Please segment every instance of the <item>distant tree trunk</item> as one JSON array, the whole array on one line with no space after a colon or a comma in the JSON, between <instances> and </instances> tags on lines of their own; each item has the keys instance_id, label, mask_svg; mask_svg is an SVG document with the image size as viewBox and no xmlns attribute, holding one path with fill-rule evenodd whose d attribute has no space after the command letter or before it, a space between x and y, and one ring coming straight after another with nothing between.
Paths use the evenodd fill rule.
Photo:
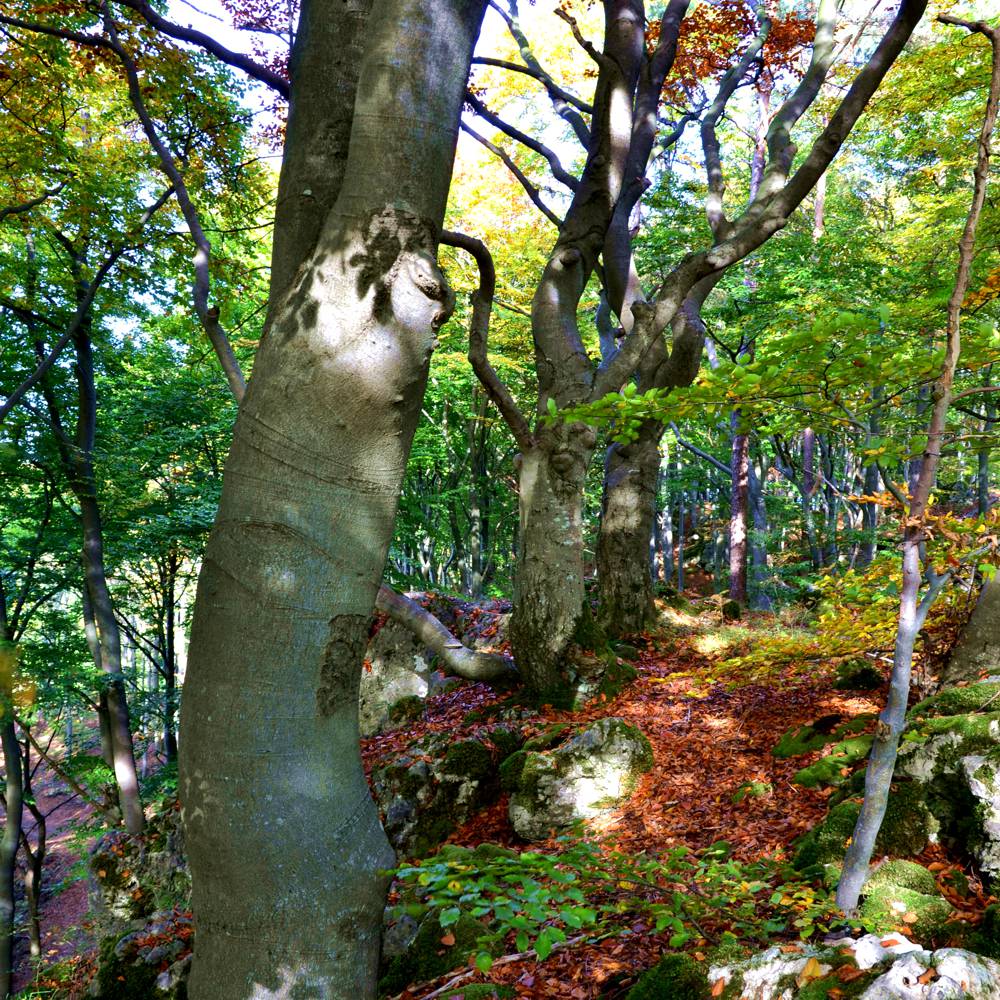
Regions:
<instances>
[{"instance_id":1,"label":"distant tree trunk","mask_svg":"<svg viewBox=\"0 0 1000 1000\"><path fill-rule=\"evenodd\" d=\"M198 936L189 990L192 1000L246 1000L251 996L374 997L390 850L361 768L358 734L358 691L369 622L385 565L403 473L420 413L436 330L449 315L454 301L435 260L472 49L484 8L483 0L376 0L366 22L351 6L306 2L293 70L289 139L281 191L310 190L343 151L319 143L311 160L293 140L317 107L343 98L335 80L358 78L353 52L363 49L349 145L341 182L320 202L313 246L282 249L295 233L275 232L275 260L295 281L274 303L236 424L219 509L200 572L181 718L180 774ZM286 255L304 251L304 264L287 267ZM311 38L327 36L330 43L314 48Z\"/></svg>"},{"instance_id":2,"label":"distant tree trunk","mask_svg":"<svg viewBox=\"0 0 1000 1000\"><path fill-rule=\"evenodd\" d=\"M5 775L4 827L0 850L0 997L6 998L12 996L14 968L13 956L14 934L16 857L20 842L22 819L22 778L20 747L17 740L12 705L7 705L4 710L5 719L0 726ZM0 656L8 652L0 647Z\"/></svg>"},{"instance_id":3,"label":"distant tree trunk","mask_svg":"<svg viewBox=\"0 0 1000 1000\"><path fill-rule=\"evenodd\" d=\"M731 489L729 562L729 598L742 604L748 603L748 560L749 548L748 515L750 466L749 449L749 435L738 431L739 413L733 413L731 423L733 432L732 439L730 470L732 478Z\"/></svg>"},{"instance_id":4,"label":"distant tree trunk","mask_svg":"<svg viewBox=\"0 0 1000 1000\"><path fill-rule=\"evenodd\" d=\"M21 828L21 843L25 860L24 886L28 909L30 952L35 959L41 955L41 925L40 902L43 872L47 849L47 823L45 815L38 806L32 786L32 768L30 750L29 727L23 725L25 736L22 747L23 799L35 822L35 843L32 847L28 830Z\"/></svg>"},{"instance_id":5,"label":"distant tree trunk","mask_svg":"<svg viewBox=\"0 0 1000 1000\"><path fill-rule=\"evenodd\" d=\"M176 639L176 588L178 565L178 557L176 549L171 547L167 559L166 587L164 596L165 600L165 622L163 643L164 687L164 750L167 763L176 762L178 753L175 720L177 695L176 689L177 660L175 643Z\"/></svg>"}]
</instances>

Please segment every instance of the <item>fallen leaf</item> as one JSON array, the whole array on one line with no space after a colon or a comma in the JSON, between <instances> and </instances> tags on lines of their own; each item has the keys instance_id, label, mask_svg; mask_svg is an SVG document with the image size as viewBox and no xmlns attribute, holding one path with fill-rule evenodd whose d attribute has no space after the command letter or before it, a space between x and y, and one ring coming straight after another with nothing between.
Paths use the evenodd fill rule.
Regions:
<instances>
[{"instance_id":1,"label":"fallen leaf","mask_svg":"<svg viewBox=\"0 0 1000 1000\"><path fill-rule=\"evenodd\" d=\"M918 982L923 985L925 985L937 978L936 968L931 967L918 977Z\"/></svg>"},{"instance_id":2,"label":"fallen leaf","mask_svg":"<svg viewBox=\"0 0 1000 1000\"><path fill-rule=\"evenodd\" d=\"M824 975L822 968L818 960L814 957L810 957L796 979L796 984L800 989L810 982L820 978Z\"/></svg>"},{"instance_id":3,"label":"fallen leaf","mask_svg":"<svg viewBox=\"0 0 1000 1000\"><path fill-rule=\"evenodd\" d=\"M722 995L726 985L726 980L723 978L719 978L714 984L711 991L711 997L718 997Z\"/></svg>"},{"instance_id":4,"label":"fallen leaf","mask_svg":"<svg viewBox=\"0 0 1000 1000\"><path fill-rule=\"evenodd\" d=\"M903 922L910 924L915 924L919 920L919 916L912 911L907 911L909 912L904 913L902 917Z\"/></svg>"},{"instance_id":5,"label":"fallen leaf","mask_svg":"<svg viewBox=\"0 0 1000 1000\"><path fill-rule=\"evenodd\" d=\"M895 946L899 946L902 942L896 938L888 938L880 940L880 945L884 948L890 948Z\"/></svg>"},{"instance_id":6,"label":"fallen leaf","mask_svg":"<svg viewBox=\"0 0 1000 1000\"><path fill-rule=\"evenodd\" d=\"M445 946L450 947L454 945L456 940L454 934L448 931L439 941Z\"/></svg>"},{"instance_id":7,"label":"fallen leaf","mask_svg":"<svg viewBox=\"0 0 1000 1000\"><path fill-rule=\"evenodd\" d=\"M837 978L842 982L851 982L861 977L865 974L863 970L856 966L844 965L837 969L836 974Z\"/></svg>"}]
</instances>

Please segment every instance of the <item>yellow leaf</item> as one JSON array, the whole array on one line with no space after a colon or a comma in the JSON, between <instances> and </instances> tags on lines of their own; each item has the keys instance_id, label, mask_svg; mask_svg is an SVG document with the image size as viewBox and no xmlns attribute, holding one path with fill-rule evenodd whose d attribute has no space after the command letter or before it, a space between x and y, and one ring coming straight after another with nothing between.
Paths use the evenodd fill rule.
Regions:
<instances>
[{"instance_id":1,"label":"yellow leaf","mask_svg":"<svg viewBox=\"0 0 1000 1000\"><path fill-rule=\"evenodd\" d=\"M820 964L815 957L811 957L806 963L796 980L797 985L800 989L810 982L822 977L824 973Z\"/></svg>"}]
</instances>

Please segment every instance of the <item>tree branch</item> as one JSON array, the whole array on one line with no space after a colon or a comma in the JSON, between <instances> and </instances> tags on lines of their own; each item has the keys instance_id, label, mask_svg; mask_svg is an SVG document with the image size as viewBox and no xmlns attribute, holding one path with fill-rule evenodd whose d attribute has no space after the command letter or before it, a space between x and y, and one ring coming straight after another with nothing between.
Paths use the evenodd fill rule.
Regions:
<instances>
[{"instance_id":1,"label":"tree branch","mask_svg":"<svg viewBox=\"0 0 1000 1000\"><path fill-rule=\"evenodd\" d=\"M529 424L514 400L508 388L499 377L488 360L488 335L496 280L494 263L487 247L479 240L465 234L449 231L442 231L440 243L461 249L473 256L479 269L480 283L472 298L473 309L469 337L469 359L475 373L509 428L520 448L527 451L534 443Z\"/></svg>"}]
</instances>

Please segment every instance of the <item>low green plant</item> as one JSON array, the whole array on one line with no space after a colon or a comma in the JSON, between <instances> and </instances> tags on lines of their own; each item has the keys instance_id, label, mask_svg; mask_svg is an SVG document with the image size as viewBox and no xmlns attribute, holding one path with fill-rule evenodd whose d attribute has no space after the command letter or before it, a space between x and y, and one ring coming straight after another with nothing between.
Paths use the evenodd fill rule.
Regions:
<instances>
[{"instance_id":1,"label":"low green plant","mask_svg":"<svg viewBox=\"0 0 1000 1000\"><path fill-rule=\"evenodd\" d=\"M723 842L697 854L681 846L658 855L625 854L604 843L566 838L561 838L558 853L468 850L446 847L440 854L396 870L404 898L437 910L441 926L447 928L467 914L488 924L492 934L514 933L518 951L534 949L541 961L571 935L601 936L641 920L650 923L657 932L670 931L669 947L680 948L693 939L710 938L726 931L745 941L765 942L773 935L791 930L802 939L828 930L842 918L827 890L796 872L787 861L769 858L747 863L733 859ZM493 957L480 951L475 964L485 972L492 966Z\"/></svg>"}]
</instances>

